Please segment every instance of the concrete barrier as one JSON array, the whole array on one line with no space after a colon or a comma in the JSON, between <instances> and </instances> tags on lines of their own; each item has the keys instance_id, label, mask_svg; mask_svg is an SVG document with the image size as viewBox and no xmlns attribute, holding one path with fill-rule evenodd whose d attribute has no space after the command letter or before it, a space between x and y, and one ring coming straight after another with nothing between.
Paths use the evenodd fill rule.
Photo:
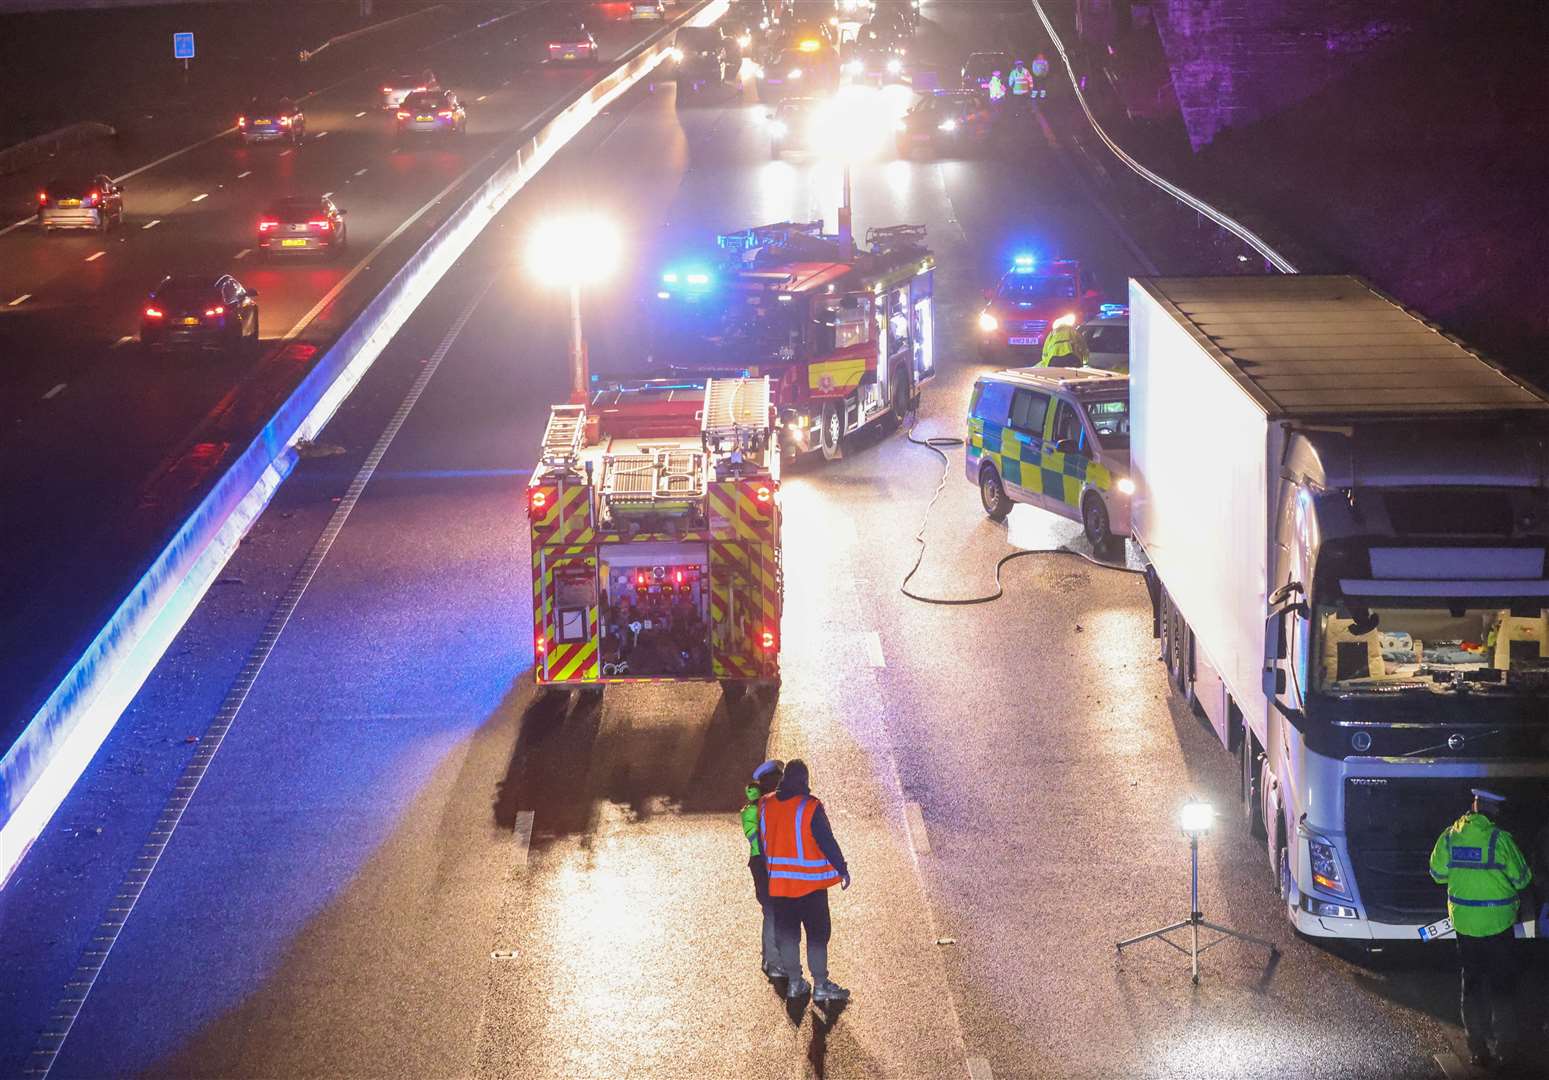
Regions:
<instances>
[{"instance_id":1,"label":"concrete barrier","mask_svg":"<svg viewBox=\"0 0 1549 1080\"><path fill-rule=\"evenodd\" d=\"M17 144L0 151L0 175L5 175L29 168L56 155L62 151L116 136L116 131L110 124L94 121L81 121Z\"/></svg>"},{"instance_id":2,"label":"concrete barrier","mask_svg":"<svg viewBox=\"0 0 1549 1080\"><path fill-rule=\"evenodd\" d=\"M188 518L0 761L0 882L4 882L61 803L241 540L295 464L294 444L318 434L406 320L505 204L607 105L653 70L666 56L678 27L710 25L725 12L729 0L701 0L621 59L615 67L565 101L560 102L483 160L507 155L493 173L432 234L336 340Z\"/></svg>"}]
</instances>

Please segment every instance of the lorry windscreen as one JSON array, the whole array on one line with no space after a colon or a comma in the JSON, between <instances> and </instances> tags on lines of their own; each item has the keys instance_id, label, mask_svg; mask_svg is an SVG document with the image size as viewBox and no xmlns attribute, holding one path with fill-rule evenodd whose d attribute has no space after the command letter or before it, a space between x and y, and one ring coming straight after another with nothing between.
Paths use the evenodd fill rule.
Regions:
<instances>
[{"instance_id":1,"label":"lorry windscreen","mask_svg":"<svg viewBox=\"0 0 1549 1080\"><path fill-rule=\"evenodd\" d=\"M1360 602L1319 603L1315 610L1316 655L1312 659L1314 691L1335 697L1409 695L1549 696L1549 608L1541 607L1542 599L1527 601L1500 599L1449 602L1433 600L1404 602L1362 597Z\"/></svg>"},{"instance_id":2,"label":"lorry windscreen","mask_svg":"<svg viewBox=\"0 0 1549 1080\"><path fill-rule=\"evenodd\" d=\"M667 298L656 305L650 331L652 360L659 364L694 367L741 368L760 364L794 360L801 354L802 326L797 304L749 304L741 293L729 296L716 295L693 299Z\"/></svg>"}]
</instances>

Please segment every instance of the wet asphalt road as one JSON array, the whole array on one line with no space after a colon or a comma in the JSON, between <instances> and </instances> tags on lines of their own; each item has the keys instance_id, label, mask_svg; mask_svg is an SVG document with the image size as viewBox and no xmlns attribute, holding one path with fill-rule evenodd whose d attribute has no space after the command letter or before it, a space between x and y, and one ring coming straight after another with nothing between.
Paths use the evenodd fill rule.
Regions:
<instances>
[{"instance_id":1,"label":"wet asphalt road","mask_svg":"<svg viewBox=\"0 0 1549 1080\"><path fill-rule=\"evenodd\" d=\"M786 475L784 685L777 706L731 715L711 687L630 687L561 712L535 703L529 680L530 583L521 495L549 402L565 396L563 304L528 279L520 243L543 210L583 201L617 215L641 264L688 233L829 212L835 175L820 163L774 162L746 101L677 108L669 90L623 98L508 209L401 333L320 441L341 451L300 465L0 898L0 1075L18 1072L104 921L177 780L336 503L427 361L444 356L276 644L110 955L57 1062L54 1075L678 1077L1037 1077L1440 1076L1431 1055L1458 1048L1451 957L1442 952L1350 959L1292 936L1270 886L1266 857L1235 818L1236 766L1202 723L1166 693L1141 580L1063 553L1009 566L1005 600L971 608L923 607L896 592L942 464L898 435L857 439L839 464L803 463ZM856 226L925 221L937 256L941 375L927 390L917 435L958 435L975 365L967 330L1008 236L1083 255L1114 294L1140 261L1056 150L1032 137L1010 155L959 161L878 162L855 170ZM788 1014L757 972L757 925L735 813L745 775L765 756L806 757L853 869L854 887L834 896L833 973L856 997L833 1025ZM1019 508L1005 527L987 521L951 450L945 491L930 515L918 590L959 597L985 591L1006 544L1081 548L1076 528ZM1189 795L1214 799L1224 817L1201 854L1205 915L1278 942L1278 963L1235 943L1210 952L1197 989L1181 956L1153 945L1115 959L1114 940L1187 915L1187 849L1171 818ZM587 300L595 371L630 366L636 282L628 273ZM926 44L958 51L995 32L1000 7L936 3Z\"/></svg>"}]
</instances>

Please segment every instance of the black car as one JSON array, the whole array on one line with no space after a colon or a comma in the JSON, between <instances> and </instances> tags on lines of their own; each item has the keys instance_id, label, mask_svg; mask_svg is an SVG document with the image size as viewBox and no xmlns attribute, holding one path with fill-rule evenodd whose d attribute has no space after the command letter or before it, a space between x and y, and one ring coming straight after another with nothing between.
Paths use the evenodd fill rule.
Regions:
<instances>
[{"instance_id":1,"label":"black car","mask_svg":"<svg viewBox=\"0 0 1549 1080\"><path fill-rule=\"evenodd\" d=\"M992 74L998 70L1001 74L1003 87L1005 85L1014 62L1013 57L1009 53L985 51L970 53L961 70L961 86L966 89L988 89Z\"/></svg>"},{"instance_id":2,"label":"black car","mask_svg":"<svg viewBox=\"0 0 1549 1080\"><path fill-rule=\"evenodd\" d=\"M959 90L938 92L922 98L897 123L896 141L899 155L907 156L918 149L933 153L943 150L958 154L987 145L991 135L993 119L987 95L978 91Z\"/></svg>"},{"instance_id":3,"label":"black car","mask_svg":"<svg viewBox=\"0 0 1549 1080\"><path fill-rule=\"evenodd\" d=\"M678 31L672 52L673 72L679 92L719 88L737 71L740 61L740 53L736 41L727 37L721 27L684 28Z\"/></svg>"},{"instance_id":4,"label":"black car","mask_svg":"<svg viewBox=\"0 0 1549 1080\"><path fill-rule=\"evenodd\" d=\"M767 125L771 143L771 157L777 159L787 153L802 153L812 151L812 124L814 114L822 104L820 100L812 98L785 98L771 110Z\"/></svg>"},{"instance_id":5,"label":"black car","mask_svg":"<svg viewBox=\"0 0 1549 1080\"><path fill-rule=\"evenodd\" d=\"M189 346L235 352L246 342L256 348L259 338L259 314L255 291L246 290L231 274L215 275L169 275L150 293L141 315L141 344L146 351L181 346Z\"/></svg>"},{"instance_id":6,"label":"black car","mask_svg":"<svg viewBox=\"0 0 1549 1080\"><path fill-rule=\"evenodd\" d=\"M287 197L270 205L259 220L257 243L260 253L266 257L276 252L322 251L329 253L343 250L348 244L347 228L343 219L346 211L340 209L326 196Z\"/></svg>"}]
</instances>

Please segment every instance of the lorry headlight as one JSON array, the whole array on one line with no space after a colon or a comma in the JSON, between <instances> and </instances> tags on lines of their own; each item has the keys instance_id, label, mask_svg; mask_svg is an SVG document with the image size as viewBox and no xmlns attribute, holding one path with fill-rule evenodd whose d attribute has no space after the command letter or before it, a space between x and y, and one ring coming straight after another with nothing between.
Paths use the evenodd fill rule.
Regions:
<instances>
[{"instance_id":1,"label":"lorry headlight","mask_svg":"<svg viewBox=\"0 0 1549 1080\"><path fill-rule=\"evenodd\" d=\"M889 74L896 75L900 74L902 69L902 64L900 59L896 57L892 57L887 60L886 65L886 69Z\"/></svg>"},{"instance_id":2,"label":"lorry headlight","mask_svg":"<svg viewBox=\"0 0 1549 1080\"><path fill-rule=\"evenodd\" d=\"M1128 496L1133 495L1136 489L1133 480L1128 477L1122 477L1117 480L1116 487L1121 494Z\"/></svg>"},{"instance_id":3,"label":"lorry headlight","mask_svg":"<svg viewBox=\"0 0 1549 1080\"><path fill-rule=\"evenodd\" d=\"M989 311L982 311L978 317L978 323L980 330L987 333L995 331L998 327L998 321Z\"/></svg>"},{"instance_id":4,"label":"lorry headlight","mask_svg":"<svg viewBox=\"0 0 1549 1080\"><path fill-rule=\"evenodd\" d=\"M1319 839L1310 839L1309 844L1309 855L1314 883L1325 892L1341 896L1348 896L1343 879L1341 865L1333 845Z\"/></svg>"},{"instance_id":5,"label":"lorry headlight","mask_svg":"<svg viewBox=\"0 0 1549 1080\"><path fill-rule=\"evenodd\" d=\"M1320 900L1312 897L1306 897L1303 903L1304 910L1316 916L1338 918L1353 919L1358 917L1357 911L1352 907Z\"/></svg>"}]
</instances>

